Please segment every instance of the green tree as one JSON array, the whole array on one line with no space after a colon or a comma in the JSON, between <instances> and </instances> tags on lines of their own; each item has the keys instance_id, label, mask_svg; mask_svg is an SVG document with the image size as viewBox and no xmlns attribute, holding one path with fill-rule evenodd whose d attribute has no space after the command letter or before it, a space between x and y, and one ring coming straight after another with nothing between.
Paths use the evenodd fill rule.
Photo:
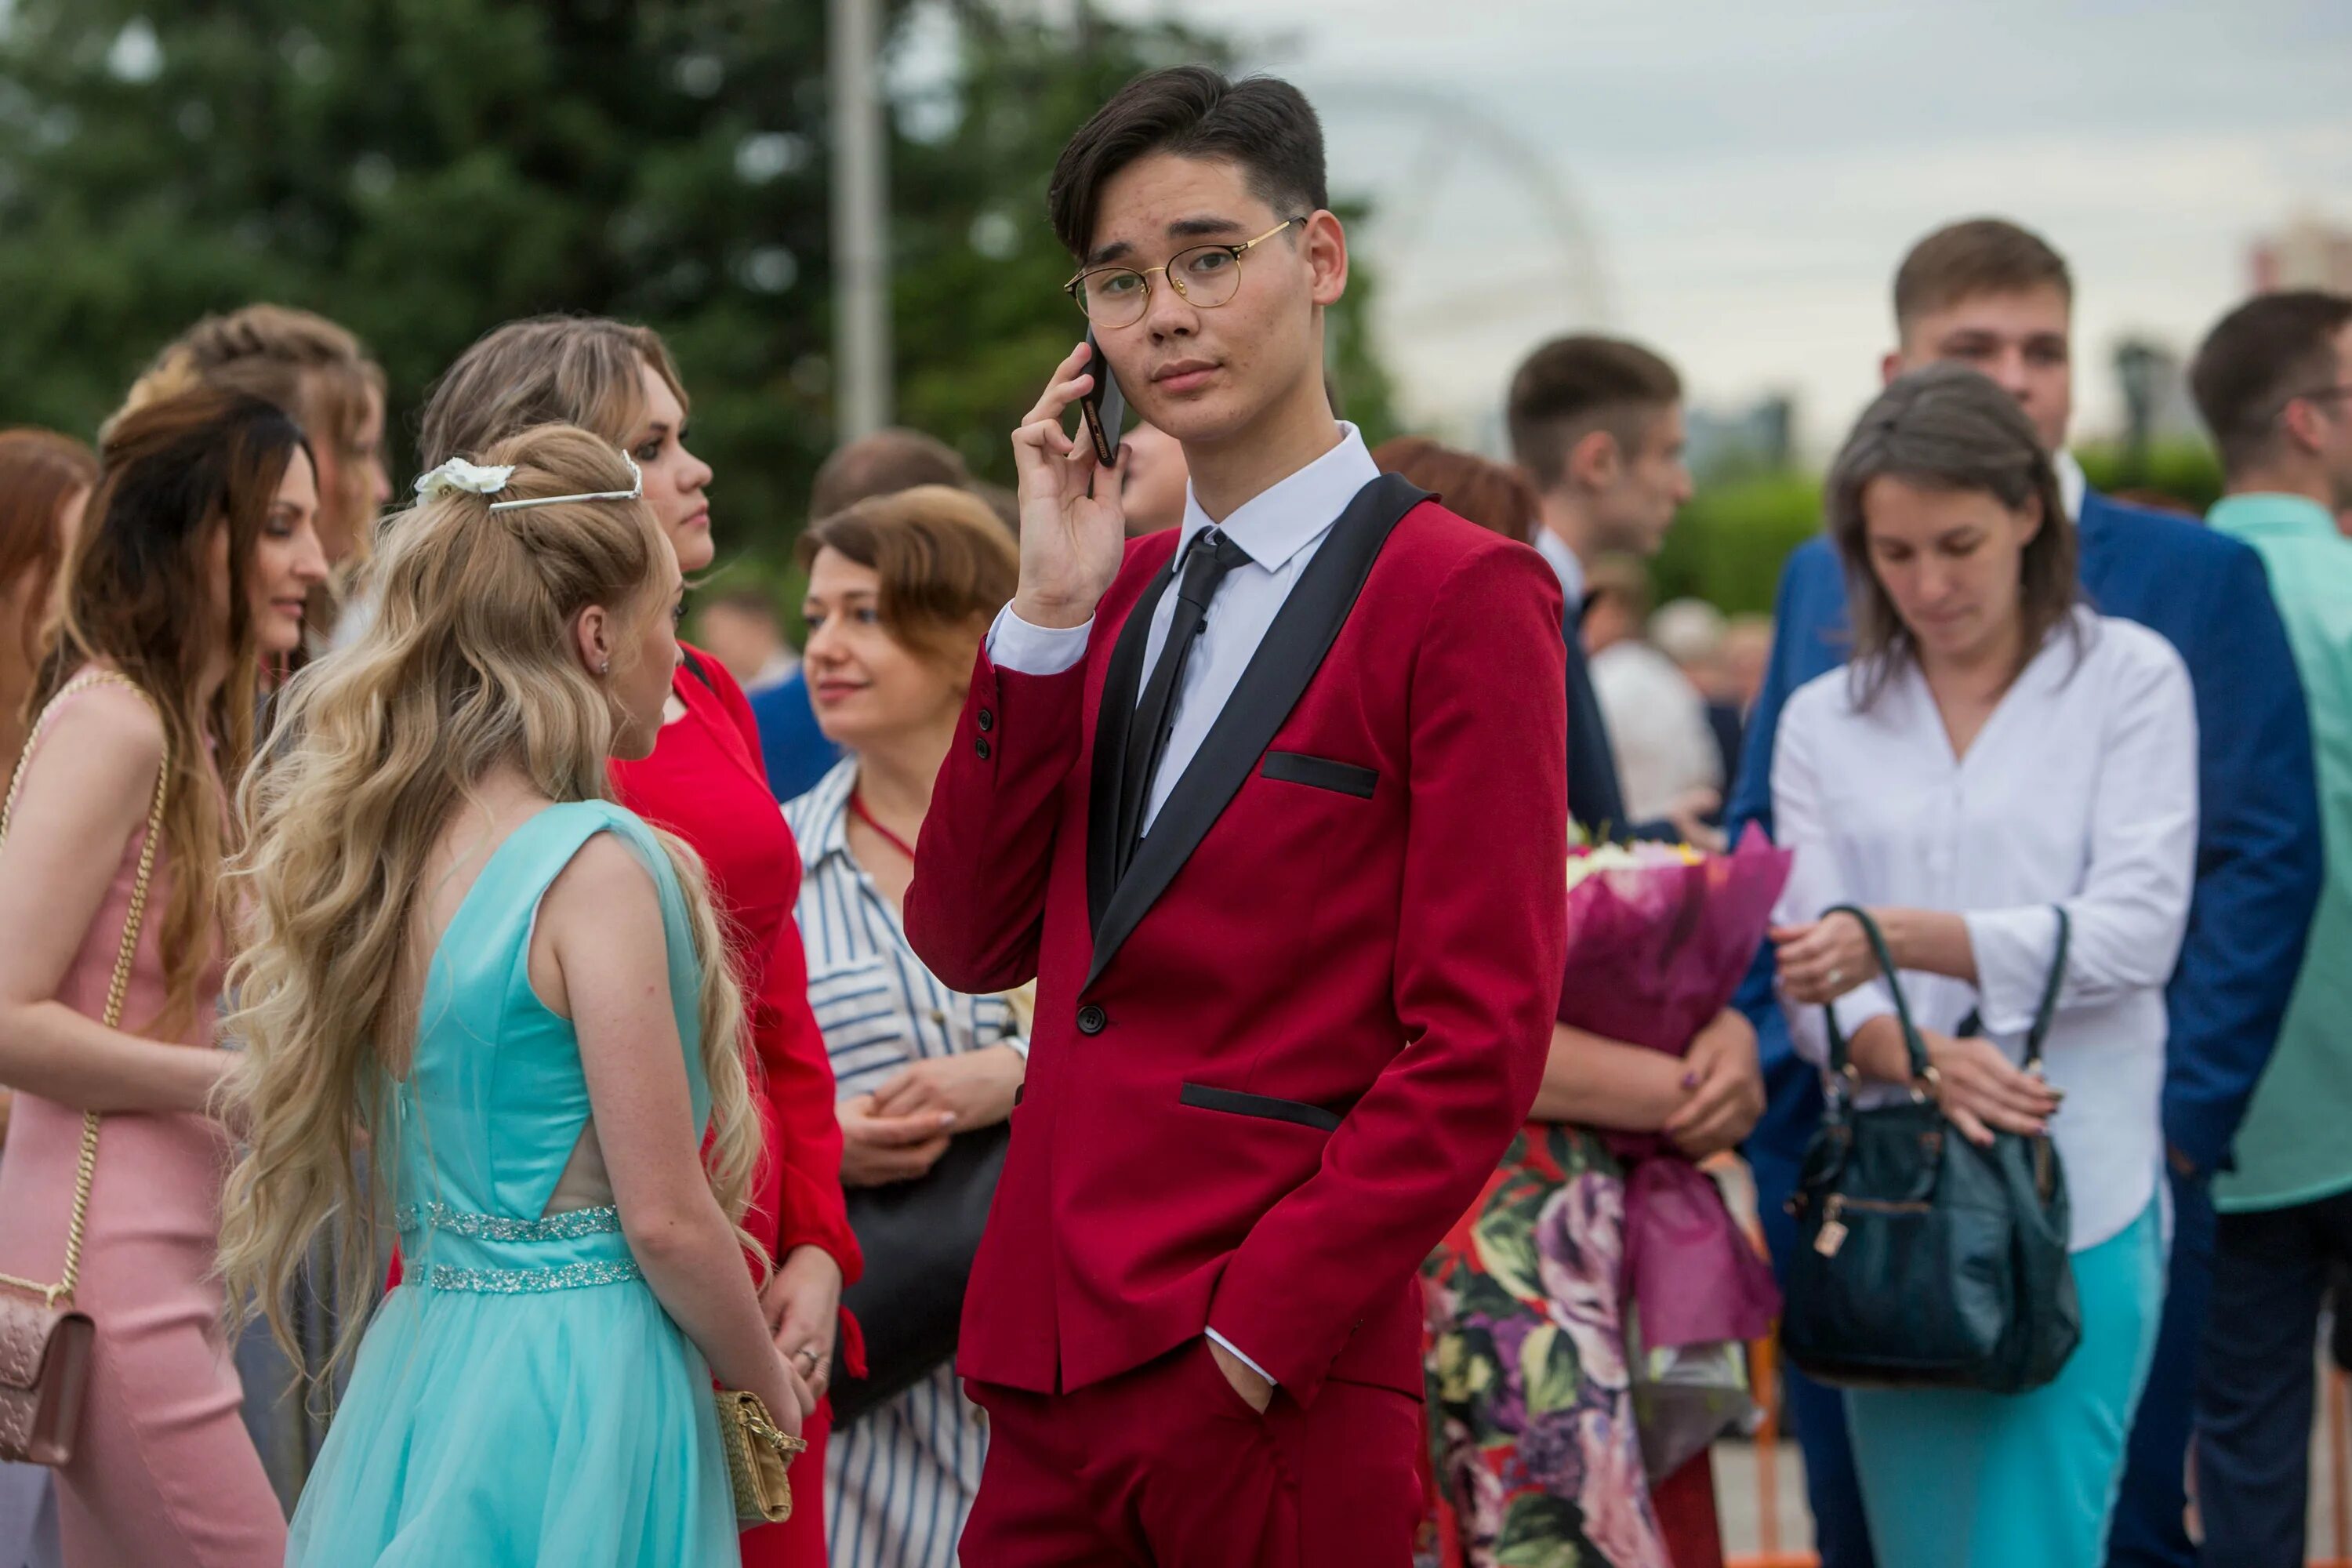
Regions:
<instances>
[{"instance_id":1,"label":"green tree","mask_svg":"<svg viewBox=\"0 0 2352 1568\"><path fill-rule=\"evenodd\" d=\"M1821 489L1812 476L1781 469L1710 482L1701 488L1678 516L1651 569L1659 602L1689 595L1706 600L1729 614L1770 612L1787 554L1822 528Z\"/></svg>"},{"instance_id":2,"label":"green tree","mask_svg":"<svg viewBox=\"0 0 2352 1568\"><path fill-rule=\"evenodd\" d=\"M673 343L693 396L697 445L719 472L715 508L724 548L778 563L799 523L814 467L833 443L824 6L803 0L20 0L0 6L0 285L13 317L0 342L0 419L91 432L153 352L197 315L266 298L321 310L362 333L388 370L397 468L429 381L468 342L499 321L548 310L608 314L652 323ZM928 0L892 7L894 49L918 28L953 38L940 79L898 87L890 143L898 416L960 446L982 473L1009 479L1008 431L1080 324L1057 288L1067 269L1044 219L1044 186L1058 147L1100 100L1139 69L1183 58L1223 59L1217 42L1172 25L1116 23L1082 7L1072 23L971 0ZM1386 392L1370 352L1360 292L1332 333L1356 415L1383 427Z\"/></svg>"}]
</instances>

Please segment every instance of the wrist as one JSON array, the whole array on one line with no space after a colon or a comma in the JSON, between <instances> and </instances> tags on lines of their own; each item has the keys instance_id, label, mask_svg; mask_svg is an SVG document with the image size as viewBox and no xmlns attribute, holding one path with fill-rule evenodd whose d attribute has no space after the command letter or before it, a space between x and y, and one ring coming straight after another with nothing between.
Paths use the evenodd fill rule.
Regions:
<instances>
[{"instance_id":1,"label":"wrist","mask_svg":"<svg viewBox=\"0 0 2352 1568\"><path fill-rule=\"evenodd\" d=\"M1871 908L1868 912L1876 925L1895 967L1897 971L1913 967L1910 955L1912 930L1908 910L1897 908ZM1874 953L1868 953L1866 966L1874 971L1877 967Z\"/></svg>"},{"instance_id":2,"label":"wrist","mask_svg":"<svg viewBox=\"0 0 2352 1568\"><path fill-rule=\"evenodd\" d=\"M790 1247L779 1262L779 1276L787 1271L797 1277L818 1277L828 1280L834 1289L838 1289L844 1278L842 1265L824 1247L814 1243L804 1243Z\"/></svg>"},{"instance_id":3,"label":"wrist","mask_svg":"<svg viewBox=\"0 0 2352 1568\"><path fill-rule=\"evenodd\" d=\"M1017 592L1011 605L1012 614L1030 626L1047 630L1068 630L1084 625L1092 617L1099 597L1024 591Z\"/></svg>"}]
</instances>

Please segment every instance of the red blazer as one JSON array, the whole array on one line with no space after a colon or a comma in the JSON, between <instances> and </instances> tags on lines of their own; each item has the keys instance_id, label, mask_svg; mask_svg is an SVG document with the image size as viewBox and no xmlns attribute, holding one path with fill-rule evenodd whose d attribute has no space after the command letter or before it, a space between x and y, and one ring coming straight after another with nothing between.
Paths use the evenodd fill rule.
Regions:
<instances>
[{"instance_id":1,"label":"red blazer","mask_svg":"<svg viewBox=\"0 0 2352 1568\"><path fill-rule=\"evenodd\" d=\"M946 984L978 993L1039 981L1029 1074L968 1296L959 1359L965 1376L1034 1392L1070 1391L1133 1368L1215 1327L1304 1404L1334 1374L1421 1396L1419 1264L1478 1193L1532 1104L1545 1058L1564 954L1565 748L1560 589L1542 559L1385 479L1365 488L1325 540L1120 882L1109 881L1122 735L1141 671L1144 636L1179 535L1172 530L1132 542L1078 667L1045 679L998 669L983 651L921 835L905 917L912 944Z\"/></svg>"}]
</instances>

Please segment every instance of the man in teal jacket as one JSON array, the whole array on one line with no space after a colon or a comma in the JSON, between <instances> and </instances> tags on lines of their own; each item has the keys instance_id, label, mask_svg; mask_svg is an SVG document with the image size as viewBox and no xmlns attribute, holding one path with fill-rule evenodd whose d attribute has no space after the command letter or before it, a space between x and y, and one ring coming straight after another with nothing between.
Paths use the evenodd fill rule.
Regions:
<instances>
[{"instance_id":1,"label":"man in teal jacket","mask_svg":"<svg viewBox=\"0 0 2352 1568\"><path fill-rule=\"evenodd\" d=\"M2213 1298L2198 1389L2198 1478L2206 1562L2242 1568L2294 1568L2303 1563L2315 1381L2313 1347L2329 1268L2352 1258L2352 544L2338 532L2336 515L2352 505L2352 297L2300 290L2261 297L2233 310L2212 330L2192 365L2191 388L2223 456L2229 492L2208 517L2214 531L2248 542L2262 558L2299 668L2315 743L2326 874L2302 968L2269 1067L2258 1085L2238 1137L2236 1167L2217 1176Z\"/></svg>"}]
</instances>

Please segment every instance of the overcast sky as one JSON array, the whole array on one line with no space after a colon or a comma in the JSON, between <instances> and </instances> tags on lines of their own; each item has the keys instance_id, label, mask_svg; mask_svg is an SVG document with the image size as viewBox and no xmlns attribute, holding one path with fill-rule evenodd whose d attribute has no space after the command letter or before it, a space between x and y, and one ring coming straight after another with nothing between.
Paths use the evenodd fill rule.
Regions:
<instances>
[{"instance_id":1,"label":"overcast sky","mask_svg":"<svg viewBox=\"0 0 2352 1568\"><path fill-rule=\"evenodd\" d=\"M1906 245L1947 218L1995 211L2037 226L2070 258L2077 277L2078 436L2113 429L2119 417L2108 353L2119 334L2142 331L2185 350L2246 289L2250 242L2305 212L2352 229L2352 0L1803 0L1777 6L1727 0L1104 0L1128 15L1176 15L1242 39L1251 64L1294 79L1324 111L1334 190L1375 195L1384 216L1357 239L1390 288L1383 343L1412 416L1465 437L1491 430L1502 383L1519 353L1550 331L1596 324L1654 342L1681 365L1697 402L1728 406L1771 389L1795 392L1808 446L1831 446L1873 389L1888 336L1890 273Z\"/></svg>"}]
</instances>

